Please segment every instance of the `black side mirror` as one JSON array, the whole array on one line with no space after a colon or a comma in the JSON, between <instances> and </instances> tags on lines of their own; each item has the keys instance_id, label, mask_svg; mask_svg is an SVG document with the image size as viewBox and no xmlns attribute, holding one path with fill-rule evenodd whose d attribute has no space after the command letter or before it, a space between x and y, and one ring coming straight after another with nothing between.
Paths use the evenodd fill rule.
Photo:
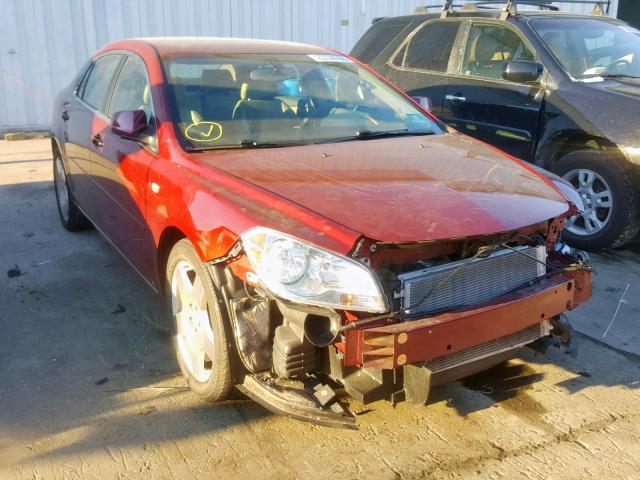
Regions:
<instances>
[{"instance_id":1,"label":"black side mirror","mask_svg":"<svg viewBox=\"0 0 640 480\"><path fill-rule=\"evenodd\" d=\"M516 60L508 63L502 75L503 79L514 82L521 83L527 83L536 82L543 72L543 67L540 63L529 61Z\"/></svg>"}]
</instances>

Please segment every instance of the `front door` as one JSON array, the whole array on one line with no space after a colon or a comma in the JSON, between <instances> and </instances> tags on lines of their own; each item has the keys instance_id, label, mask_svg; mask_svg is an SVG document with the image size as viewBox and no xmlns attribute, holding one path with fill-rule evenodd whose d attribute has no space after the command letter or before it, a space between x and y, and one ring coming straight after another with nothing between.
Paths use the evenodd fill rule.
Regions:
<instances>
[{"instance_id":1,"label":"front door","mask_svg":"<svg viewBox=\"0 0 640 480\"><path fill-rule=\"evenodd\" d=\"M502 74L509 62L513 60L535 61L534 56L531 50L516 31L504 23L480 22L472 23L469 29L462 60L455 75L450 76L441 116L442 119L462 132L491 144L517 157L527 160L532 158L544 93L539 84L523 84L503 80Z\"/></svg>"},{"instance_id":2,"label":"front door","mask_svg":"<svg viewBox=\"0 0 640 480\"><path fill-rule=\"evenodd\" d=\"M92 176L97 187L100 210L98 223L103 232L143 276L149 279L155 276L153 270L154 241L145 219L148 171L150 166L156 158L155 145L143 144L133 139L122 138L111 131L110 120L117 111L144 110L151 123L144 135L155 140L155 123L149 82L145 65L137 56L129 55L124 63L115 82L107 110L107 117L100 129L101 134L99 146L95 149Z\"/></svg>"}]
</instances>

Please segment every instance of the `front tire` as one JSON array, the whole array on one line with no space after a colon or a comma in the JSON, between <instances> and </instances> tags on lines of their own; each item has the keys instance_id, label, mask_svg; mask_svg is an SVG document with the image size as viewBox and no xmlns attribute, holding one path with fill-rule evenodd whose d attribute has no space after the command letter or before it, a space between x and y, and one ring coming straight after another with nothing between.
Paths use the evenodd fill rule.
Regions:
<instances>
[{"instance_id":1,"label":"front tire","mask_svg":"<svg viewBox=\"0 0 640 480\"><path fill-rule=\"evenodd\" d=\"M62 158L58 152L54 152L53 170L54 180L54 186L56 197L56 201L61 222L66 230L74 232L92 228L92 224L85 216L78 207L70 189L66 172Z\"/></svg>"},{"instance_id":2,"label":"front tire","mask_svg":"<svg viewBox=\"0 0 640 480\"><path fill-rule=\"evenodd\" d=\"M640 230L640 201L633 175L628 166L616 158L596 150L575 151L559 159L552 168L553 172L571 182L581 196L585 205L585 211L567 221L563 235L568 244L578 248L589 250L599 250L606 247L619 247L633 239Z\"/></svg>"},{"instance_id":3,"label":"front tire","mask_svg":"<svg viewBox=\"0 0 640 480\"><path fill-rule=\"evenodd\" d=\"M184 239L177 242L169 254L166 271L166 292L168 293L170 310L173 320L174 346L181 371L189 387L205 401L214 402L228 399L233 390L235 366L233 344L230 340L230 333L222 298L215 287L211 276L198 257L191 243Z\"/></svg>"}]
</instances>

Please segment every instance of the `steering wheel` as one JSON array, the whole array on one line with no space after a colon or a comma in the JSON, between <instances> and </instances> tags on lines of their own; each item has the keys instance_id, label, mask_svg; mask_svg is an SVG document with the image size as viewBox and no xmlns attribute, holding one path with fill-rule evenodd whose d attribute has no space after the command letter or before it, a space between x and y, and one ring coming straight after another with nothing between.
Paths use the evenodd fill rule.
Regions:
<instances>
[{"instance_id":1,"label":"steering wheel","mask_svg":"<svg viewBox=\"0 0 640 480\"><path fill-rule=\"evenodd\" d=\"M627 70L631 67L631 62L623 58L621 58L612 62L606 66L603 72L605 74L613 74L620 73Z\"/></svg>"},{"instance_id":2,"label":"steering wheel","mask_svg":"<svg viewBox=\"0 0 640 480\"><path fill-rule=\"evenodd\" d=\"M323 117L328 115L332 109L354 110L349 108L347 104L343 102L330 101L318 107L313 109L306 117L310 120L315 120Z\"/></svg>"}]
</instances>

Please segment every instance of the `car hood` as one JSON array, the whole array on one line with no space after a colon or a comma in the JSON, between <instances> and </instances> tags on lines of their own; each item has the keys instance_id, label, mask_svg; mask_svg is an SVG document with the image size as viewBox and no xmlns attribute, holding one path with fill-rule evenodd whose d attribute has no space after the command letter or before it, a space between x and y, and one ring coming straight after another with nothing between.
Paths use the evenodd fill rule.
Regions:
<instances>
[{"instance_id":1,"label":"car hood","mask_svg":"<svg viewBox=\"0 0 640 480\"><path fill-rule=\"evenodd\" d=\"M264 149L212 151L194 154L201 161L269 191L374 240L398 243L437 240L481 235L513 230L553 218L568 211L569 206L560 193L537 174L502 154L470 138L457 134L365 140L308 146Z\"/></svg>"}]
</instances>

